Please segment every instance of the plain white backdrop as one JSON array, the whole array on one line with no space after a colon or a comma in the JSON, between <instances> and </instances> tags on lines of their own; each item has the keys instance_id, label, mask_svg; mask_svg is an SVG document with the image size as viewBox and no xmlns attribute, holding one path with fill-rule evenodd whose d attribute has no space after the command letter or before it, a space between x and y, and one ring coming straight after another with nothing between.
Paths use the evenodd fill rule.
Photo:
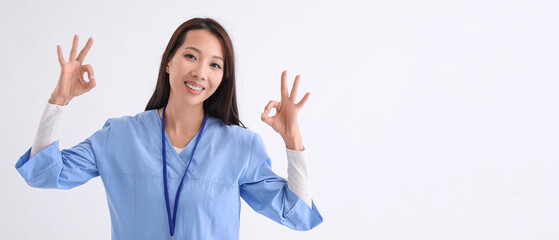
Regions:
<instances>
[{"instance_id":1,"label":"plain white backdrop","mask_svg":"<svg viewBox=\"0 0 559 240\"><path fill-rule=\"evenodd\" d=\"M302 75L298 98L308 91L312 93L299 117L309 161L313 198L324 219L322 224L308 232L293 231L256 213L243 202L240 238L246 239L559 239L559 223L559 33L558 4L554 1L342 1L73 1L1 1L0 6L0 102L3 113L0 119L2 158L0 162L0 239L110 239L110 218L102 182L99 177L71 190L34 189L28 186L15 169L15 162L32 144L42 112L57 82L60 72L55 45L60 44L67 59L74 34L80 34L79 50L90 35L94 38L93 46L84 62L93 66L98 85L92 91L72 100L63 113L60 125L60 147L72 147L100 129L107 118L142 112L154 89L161 56L174 30L183 22L193 17L212 17L225 26L232 38L236 54L238 96L241 120L264 139L276 173L286 177L285 149L281 137L259 119L268 100L279 100L281 70L288 69L290 87L296 74Z\"/></svg>"}]
</instances>

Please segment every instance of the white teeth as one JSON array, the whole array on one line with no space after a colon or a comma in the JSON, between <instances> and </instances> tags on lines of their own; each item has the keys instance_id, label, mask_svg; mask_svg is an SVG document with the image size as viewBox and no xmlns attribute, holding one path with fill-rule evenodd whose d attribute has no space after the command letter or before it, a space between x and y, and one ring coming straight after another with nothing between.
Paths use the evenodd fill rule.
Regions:
<instances>
[{"instance_id":1,"label":"white teeth","mask_svg":"<svg viewBox=\"0 0 559 240\"><path fill-rule=\"evenodd\" d=\"M205 89L203 88L194 86L190 84L185 82L186 86L187 86L192 89L197 91L201 91Z\"/></svg>"}]
</instances>

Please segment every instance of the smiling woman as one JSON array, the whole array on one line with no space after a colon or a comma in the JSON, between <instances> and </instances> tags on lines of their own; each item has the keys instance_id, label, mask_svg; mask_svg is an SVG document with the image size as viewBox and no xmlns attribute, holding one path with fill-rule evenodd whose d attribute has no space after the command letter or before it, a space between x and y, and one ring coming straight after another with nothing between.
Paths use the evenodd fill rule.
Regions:
<instances>
[{"instance_id":1,"label":"smiling woman","mask_svg":"<svg viewBox=\"0 0 559 240\"><path fill-rule=\"evenodd\" d=\"M283 137L285 141L288 165L288 181L271 171L271 161L261 137L256 133L246 129L239 119L235 89L234 55L230 38L222 26L212 19L194 18L180 25L171 38L163 55L155 90L144 111L135 115L108 119L102 128L79 144L69 149L60 150L57 138L53 131L63 107L74 97L91 90L96 85L92 67L82 63L93 42L92 37L76 57L78 38L76 34L68 62L63 58L61 48L56 46L62 70L60 78L43 115L34 144L14 165L27 183L33 187L67 189L82 185L94 177L100 176L106 190L112 225L112 239L162 239L166 238L189 239L238 239L239 235L241 198L257 212L287 227L298 230L309 230L320 224L323 220L311 197L304 147L296 116L310 96L308 92L299 103L295 102L300 76L296 77L290 95L286 83L287 73L283 72L281 78L281 102L270 101L266 106L261 118ZM273 117L267 116L272 108L278 109ZM82 78L84 72L88 72L89 83Z\"/></svg>"},{"instance_id":2,"label":"smiling woman","mask_svg":"<svg viewBox=\"0 0 559 240\"><path fill-rule=\"evenodd\" d=\"M236 101L235 72L235 61L232 43L229 36L223 27L213 20L196 18L188 21L179 26L172 36L163 55L159 72L156 89L146 107L146 111L157 108L161 109L167 102L173 92L172 87L177 83L182 86L187 82L196 85L211 84L210 89L201 97L203 104L205 112L221 119L228 125L234 124L244 126L240 121ZM180 102L186 101L185 97L181 97ZM178 79L170 79L171 75ZM220 84L224 87L217 89ZM194 82L194 78L199 79ZM170 68L176 65L174 69Z\"/></svg>"},{"instance_id":3,"label":"smiling woman","mask_svg":"<svg viewBox=\"0 0 559 240\"><path fill-rule=\"evenodd\" d=\"M178 105L182 106L182 110L187 107L194 107L201 104L214 93L221 83L223 76L223 70L221 67L223 64L223 52L220 41L213 34L206 30L192 30L187 33L183 44L178 51L171 59L166 66L166 71L169 75L171 88L169 100L169 105Z\"/></svg>"}]
</instances>

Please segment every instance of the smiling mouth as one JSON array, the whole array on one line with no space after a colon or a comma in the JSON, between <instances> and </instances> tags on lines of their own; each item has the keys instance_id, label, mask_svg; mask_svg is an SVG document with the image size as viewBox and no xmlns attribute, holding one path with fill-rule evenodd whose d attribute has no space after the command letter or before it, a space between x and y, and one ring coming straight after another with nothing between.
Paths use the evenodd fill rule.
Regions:
<instances>
[{"instance_id":1,"label":"smiling mouth","mask_svg":"<svg viewBox=\"0 0 559 240\"><path fill-rule=\"evenodd\" d=\"M191 89L196 91L200 91L205 90L205 88L194 86L186 82L184 82L187 87Z\"/></svg>"}]
</instances>

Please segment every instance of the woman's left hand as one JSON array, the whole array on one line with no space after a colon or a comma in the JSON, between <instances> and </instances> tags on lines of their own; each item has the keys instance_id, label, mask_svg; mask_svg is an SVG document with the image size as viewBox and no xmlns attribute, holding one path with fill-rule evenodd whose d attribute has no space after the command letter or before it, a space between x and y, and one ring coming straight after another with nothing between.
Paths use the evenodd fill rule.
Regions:
<instances>
[{"instance_id":1,"label":"woman's left hand","mask_svg":"<svg viewBox=\"0 0 559 240\"><path fill-rule=\"evenodd\" d=\"M302 108L308 99L310 92L307 92L303 98L297 103L295 103L300 76L298 74L294 81L292 91L288 96L288 89L286 81L287 76L287 71L283 71L281 78L281 101L279 102L272 100L267 104L264 111L261 116L262 121L263 121L269 125L277 132L281 135L286 145L286 147L292 150L303 151L304 149L302 141L302 136L298 125L297 114ZM276 108L276 114L271 117L267 116L272 108Z\"/></svg>"}]
</instances>

